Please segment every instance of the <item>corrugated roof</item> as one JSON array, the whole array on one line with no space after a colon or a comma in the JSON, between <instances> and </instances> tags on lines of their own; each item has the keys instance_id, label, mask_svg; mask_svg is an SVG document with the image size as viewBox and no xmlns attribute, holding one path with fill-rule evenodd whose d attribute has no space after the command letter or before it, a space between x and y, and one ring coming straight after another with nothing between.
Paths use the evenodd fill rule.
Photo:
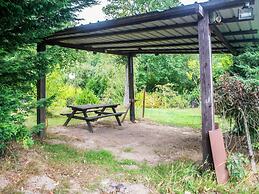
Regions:
<instances>
[{"instance_id":1,"label":"corrugated roof","mask_svg":"<svg viewBox=\"0 0 259 194\"><path fill-rule=\"evenodd\" d=\"M211 23L212 31L212 52L230 52L234 50L239 50L249 45L254 46L258 45L259 41L259 0L218 0L198 4L198 3L186 6L182 6L159 12L154 12L112 20L105 21L92 24L78 26L57 32L51 36L44 39L44 43L50 45L58 45L64 47L100 52L125 55L143 53L198 53L198 33L197 26L200 12L202 8L221 17L220 24ZM255 18L246 20L239 20L238 15L238 9L243 7L246 1L249 1L254 9ZM222 35L225 41L219 38L218 34Z\"/></svg>"}]
</instances>

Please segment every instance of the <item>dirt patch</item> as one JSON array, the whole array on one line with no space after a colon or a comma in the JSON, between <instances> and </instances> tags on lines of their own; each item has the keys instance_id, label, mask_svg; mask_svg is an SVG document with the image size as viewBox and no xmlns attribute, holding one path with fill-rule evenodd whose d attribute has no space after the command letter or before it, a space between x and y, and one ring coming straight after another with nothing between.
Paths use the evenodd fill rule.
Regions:
<instances>
[{"instance_id":1,"label":"dirt patch","mask_svg":"<svg viewBox=\"0 0 259 194\"><path fill-rule=\"evenodd\" d=\"M0 175L0 193L6 194L13 193L19 193L34 194L41 193L46 194L53 193L83 193L93 184L99 183L103 178L109 176L108 172L104 169L100 168L95 165L80 163L59 163L53 162L48 154L41 149L41 147L36 145L35 147L29 150L20 150L15 160L11 161L12 165L6 165L7 167L1 169L2 171ZM9 163L9 161L1 161L0 164Z\"/></svg>"},{"instance_id":2,"label":"dirt patch","mask_svg":"<svg viewBox=\"0 0 259 194\"><path fill-rule=\"evenodd\" d=\"M45 192L49 192L54 190L58 184L52 179L45 175L41 176L33 176L28 179L25 188L24 193L37 193L39 190L41 193L45 191Z\"/></svg>"},{"instance_id":3,"label":"dirt patch","mask_svg":"<svg viewBox=\"0 0 259 194\"><path fill-rule=\"evenodd\" d=\"M103 180L101 184L101 193L108 194L115 194L113 193L120 194L148 194L150 193L149 189L142 184L137 184L121 183L115 182L111 180L107 179L108 180Z\"/></svg>"},{"instance_id":4,"label":"dirt patch","mask_svg":"<svg viewBox=\"0 0 259 194\"><path fill-rule=\"evenodd\" d=\"M4 189L10 182L9 180L2 176L0 176L0 190Z\"/></svg>"},{"instance_id":5,"label":"dirt patch","mask_svg":"<svg viewBox=\"0 0 259 194\"><path fill-rule=\"evenodd\" d=\"M141 162L147 162L151 164L156 164L156 163L181 159L189 159L196 162L201 160L202 157L201 152L201 138L200 134L189 128L180 128L160 125L145 121L142 121L134 124L129 122L125 122L122 127L117 126L116 123L103 121L93 124L94 133L89 133L85 124L66 127L61 126L53 128L49 128L48 131L51 135L55 134L59 136L66 136L65 140L49 140L49 143L67 143L77 148L84 149L103 149L111 151L116 156L120 159L130 159Z\"/></svg>"}]
</instances>

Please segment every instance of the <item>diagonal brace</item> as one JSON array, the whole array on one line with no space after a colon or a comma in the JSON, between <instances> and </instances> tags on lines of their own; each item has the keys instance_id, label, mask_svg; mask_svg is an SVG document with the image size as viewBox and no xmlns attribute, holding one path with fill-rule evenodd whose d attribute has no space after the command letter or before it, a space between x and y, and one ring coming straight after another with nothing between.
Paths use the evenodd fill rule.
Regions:
<instances>
[{"instance_id":1,"label":"diagonal brace","mask_svg":"<svg viewBox=\"0 0 259 194\"><path fill-rule=\"evenodd\" d=\"M229 42L220 31L216 25L217 24L211 24L210 27L211 30L219 40L220 41L221 41L226 48L233 54L235 54L233 55L237 54L237 51Z\"/></svg>"}]
</instances>

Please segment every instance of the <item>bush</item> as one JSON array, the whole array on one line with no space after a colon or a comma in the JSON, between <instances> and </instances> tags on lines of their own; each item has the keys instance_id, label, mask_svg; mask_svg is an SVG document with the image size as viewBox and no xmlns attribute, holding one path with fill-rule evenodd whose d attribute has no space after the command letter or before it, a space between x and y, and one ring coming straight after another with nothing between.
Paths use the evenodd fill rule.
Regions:
<instances>
[{"instance_id":1,"label":"bush","mask_svg":"<svg viewBox=\"0 0 259 194\"><path fill-rule=\"evenodd\" d=\"M82 90L78 96L76 96L76 101L75 99L76 104L80 105L81 104L98 104L100 100L99 99L92 91L86 88L85 90L84 88L83 92Z\"/></svg>"},{"instance_id":2,"label":"bush","mask_svg":"<svg viewBox=\"0 0 259 194\"><path fill-rule=\"evenodd\" d=\"M80 93L82 89L73 86L70 84L66 83L65 77L63 73L62 75L60 68L56 68L54 71L47 76L47 91L48 97L54 98L53 99L53 100L48 108L48 112L49 116L54 116L60 113L61 109L69 105L71 105L75 103L76 94Z\"/></svg>"},{"instance_id":3,"label":"bush","mask_svg":"<svg viewBox=\"0 0 259 194\"><path fill-rule=\"evenodd\" d=\"M169 108L187 108L188 106L188 102L183 96L179 95L176 96L171 99L171 101L169 101Z\"/></svg>"},{"instance_id":4,"label":"bush","mask_svg":"<svg viewBox=\"0 0 259 194\"><path fill-rule=\"evenodd\" d=\"M231 181L235 182L243 180L247 174L246 169L247 168L245 168L249 161L248 160L244 155L239 153L234 153L236 154L231 154L228 158L227 163L227 167L230 174L230 177Z\"/></svg>"},{"instance_id":5,"label":"bush","mask_svg":"<svg viewBox=\"0 0 259 194\"><path fill-rule=\"evenodd\" d=\"M148 108L159 108L163 107L162 99L159 93L155 92L151 93L146 93L145 102L145 107ZM140 92L136 94L136 101L137 99L136 106L138 107L142 107L143 105L143 92Z\"/></svg>"},{"instance_id":6,"label":"bush","mask_svg":"<svg viewBox=\"0 0 259 194\"><path fill-rule=\"evenodd\" d=\"M146 93L145 103L145 107L148 108L184 108L188 107L188 102L183 96L177 95L176 95L172 97L164 96L160 93L158 92L154 92L152 93ZM143 105L143 92L140 92L136 94L136 100L137 98L136 106L138 107L142 107Z\"/></svg>"},{"instance_id":7,"label":"bush","mask_svg":"<svg viewBox=\"0 0 259 194\"><path fill-rule=\"evenodd\" d=\"M258 110L259 102L259 88L256 84L246 83L234 77L230 77L229 75L224 75L220 80L218 85L215 89L215 99L216 113L221 116L229 120L230 121L234 121L234 127L231 131L241 134L245 134L244 121L242 111L244 112L247 118L248 126L252 136L255 141L258 137L259 115L259 108Z\"/></svg>"},{"instance_id":8,"label":"bush","mask_svg":"<svg viewBox=\"0 0 259 194\"><path fill-rule=\"evenodd\" d=\"M152 93L146 93L146 108L184 108L188 107L188 102L184 97L180 95L175 91L173 89L173 84L166 84L164 85L160 85L156 86L156 91ZM141 93L138 93L136 99L138 100L137 105L138 107L142 107L143 97L143 92L139 92Z\"/></svg>"}]
</instances>

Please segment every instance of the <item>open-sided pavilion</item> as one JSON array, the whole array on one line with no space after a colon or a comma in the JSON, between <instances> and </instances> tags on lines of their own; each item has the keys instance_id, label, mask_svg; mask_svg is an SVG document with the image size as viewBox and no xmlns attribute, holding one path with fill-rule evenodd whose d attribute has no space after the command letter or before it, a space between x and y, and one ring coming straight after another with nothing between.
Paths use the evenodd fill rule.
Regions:
<instances>
[{"instance_id":1,"label":"open-sided pavilion","mask_svg":"<svg viewBox=\"0 0 259 194\"><path fill-rule=\"evenodd\" d=\"M57 32L50 36L45 38L38 44L37 51L41 52L45 51L47 45L57 45L63 47L103 53L127 56L128 60L127 66L128 68L130 115L130 120L135 122L134 75L134 70L133 59L136 54L199 54L200 58L201 98L202 116L202 138L203 160L212 163L212 156L211 152L208 132L215 129L214 118L213 88L212 71L212 53L230 53L235 55L241 52L245 47L258 45L259 39L259 0L213 0L208 2L176 7L165 11L149 13L117 19L69 28ZM42 77L38 82L37 87L37 96L38 100L46 98L46 78ZM46 117L46 112L45 108L38 108L37 113L37 123L45 123ZM44 136L44 129L40 135ZM249 14L253 11L252 15Z\"/></svg>"}]
</instances>

